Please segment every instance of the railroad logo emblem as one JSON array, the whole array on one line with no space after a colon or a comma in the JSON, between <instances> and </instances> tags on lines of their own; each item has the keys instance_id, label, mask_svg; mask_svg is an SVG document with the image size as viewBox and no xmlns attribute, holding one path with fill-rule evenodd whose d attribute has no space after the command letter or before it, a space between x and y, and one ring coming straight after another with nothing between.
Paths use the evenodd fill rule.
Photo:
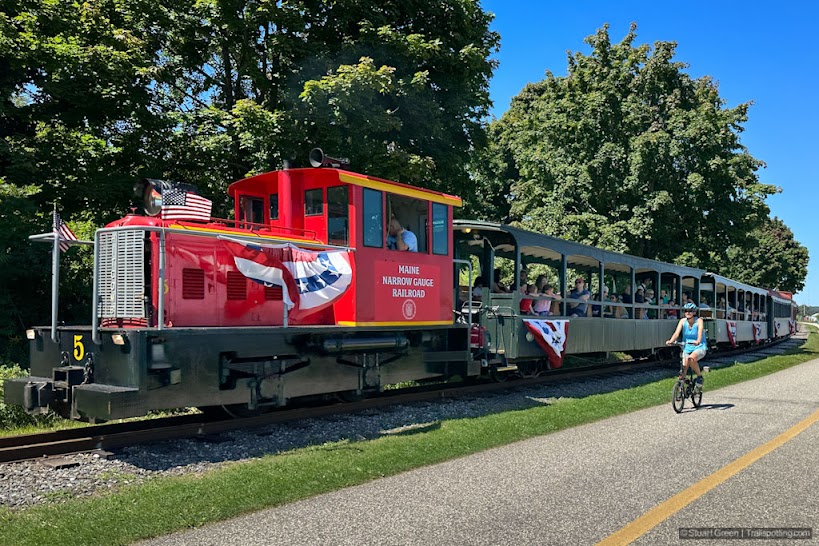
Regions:
<instances>
[{"instance_id":1,"label":"railroad logo emblem","mask_svg":"<svg viewBox=\"0 0 819 546\"><path fill-rule=\"evenodd\" d=\"M417 309L415 302L410 299L408 299L403 302L402 307L402 313L405 319L409 320L413 319L416 315Z\"/></svg>"}]
</instances>

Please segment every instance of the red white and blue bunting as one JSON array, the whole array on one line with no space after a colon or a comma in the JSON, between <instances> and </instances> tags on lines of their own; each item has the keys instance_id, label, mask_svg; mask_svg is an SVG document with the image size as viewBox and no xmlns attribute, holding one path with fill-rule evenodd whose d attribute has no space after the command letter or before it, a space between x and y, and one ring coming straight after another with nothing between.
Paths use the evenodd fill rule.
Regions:
<instances>
[{"instance_id":1,"label":"red white and blue bunting","mask_svg":"<svg viewBox=\"0 0 819 546\"><path fill-rule=\"evenodd\" d=\"M730 343L732 347L737 347L737 326L736 321L726 321L728 337Z\"/></svg>"},{"instance_id":2,"label":"red white and blue bunting","mask_svg":"<svg viewBox=\"0 0 819 546\"><path fill-rule=\"evenodd\" d=\"M758 322L752 323L753 335L754 341L758 344L763 341L762 336L762 323Z\"/></svg>"},{"instance_id":3,"label":"red white and blue bunting","mask_svg":"<svg viewBox=\"0 0 819 546\"><path fill-rule=\"evenodd\" d=\"M562 366L568 331L568 320L548 320L524 319L523 321L527 328L532 334L538 345L546 352L550 365L553 370Z\"/></svg>"}]
</instances>

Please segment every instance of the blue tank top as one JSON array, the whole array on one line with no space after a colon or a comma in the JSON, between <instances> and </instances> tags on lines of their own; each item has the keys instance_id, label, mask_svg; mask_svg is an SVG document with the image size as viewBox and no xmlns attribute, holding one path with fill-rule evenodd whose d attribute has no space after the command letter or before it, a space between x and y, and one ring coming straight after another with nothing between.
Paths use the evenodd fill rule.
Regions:
<instances>
[{"instance_id":1,"label":"blue tank top","mask_svg":"<svg viewBox=\"0 0 819 546\"><path fill-rule=\"evenodd\" d=\"M698 350L707 350L707 345L704 331L700 345L695 344L697 339L698 331L697 327L698 321L694 322L693 326L689 326L688 321L684 319L683 324L682 338L685 344L684 351L688 353Z\"/></svg>"}]
</instances>

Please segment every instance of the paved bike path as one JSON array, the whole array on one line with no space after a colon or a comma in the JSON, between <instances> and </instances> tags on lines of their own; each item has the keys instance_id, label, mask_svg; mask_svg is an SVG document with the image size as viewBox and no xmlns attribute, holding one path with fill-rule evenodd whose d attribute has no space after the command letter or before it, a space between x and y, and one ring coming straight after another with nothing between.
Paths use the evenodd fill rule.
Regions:
<instances>
[{"instance_id":1,"label":"paved bike path","mask_svg":"<svg viewBox=\"0 0 819 546\"><path fill-rule=\"evenodd\" d=\"M551 434L223 522L141 543L153 545L317 545L462 544L466 545L527 544L595 544L658 505L777 436L819 409L819 358L773 375L715 391L706 390L701 409L675 414L670 403ZM637 544L679 544L678 527L786 526L791 527L817 527L819 475L815 470L819 423L707 493L642 536ZM722 542L686 540L681 543L717 545ZM774 543L755 540L754 544Z\"/></svg>"}]
</instances>

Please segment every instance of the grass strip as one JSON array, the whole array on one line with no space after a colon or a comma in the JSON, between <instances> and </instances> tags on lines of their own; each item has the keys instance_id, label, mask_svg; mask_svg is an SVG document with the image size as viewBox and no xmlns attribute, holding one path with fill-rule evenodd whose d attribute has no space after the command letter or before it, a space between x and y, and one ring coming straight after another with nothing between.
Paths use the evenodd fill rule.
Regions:
<instances>
[{"instance_id":1,"label":"grass strip","mask_svg":"<svg viewBox=\"0 0 819 546\"><path fill-rule=\"evenodd\" d=\"M447 421L417 432L357 442L348 441L301 449L252 461L235 463L202 475L159 478L142 485L122 488L114 493L17 511L0 510L0 543L19 546L61 543L76 545L121 544L225 519L245 513L290 502L518 441L605 418L669 402L674 379L670 378L629 389L574 399L560 399L549 405L473 418ZM819 356L819 334L811 334L802 348L750 364L737 364L711 371L706 384L707 393L715 389L780 371Z\"/></svg>"}]
</instances>

